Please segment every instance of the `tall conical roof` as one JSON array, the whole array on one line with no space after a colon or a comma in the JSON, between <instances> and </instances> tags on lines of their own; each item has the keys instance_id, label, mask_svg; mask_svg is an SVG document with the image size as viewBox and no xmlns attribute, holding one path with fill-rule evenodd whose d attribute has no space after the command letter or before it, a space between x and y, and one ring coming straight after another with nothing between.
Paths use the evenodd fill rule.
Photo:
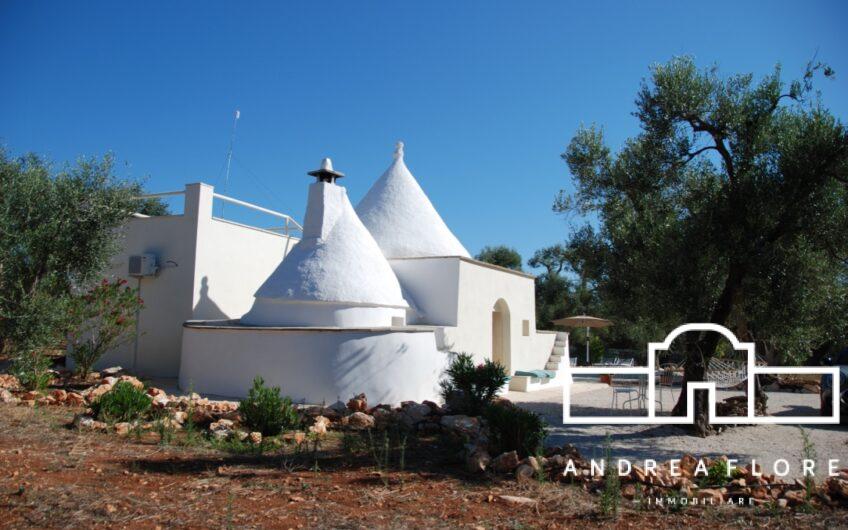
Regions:
<instances>
[{"instance_id":1,"label":"tall conical roof","mask_svg":"<svg viewBox=\"0 0 848 530\"><path fill-rule=\"evenodd\" d=\"M470 257L468 252L446 225L404 162L403 143L399 142L396 149L393 162L381 177L374 184L356 208L356 212L387 258L443 256L459 256Z\"/></svg>"},{"instance_id":2,"label":"tall conical roof","mask_svg":"<svg viewBox=\"0 0 848 530\"><path fill-rule=\"evenodd\" d=\"M318 181L310 185L302 239L291 251L256 293L256 299L283 302L295 301L345 303L370 306L409 307L402 296L399 282L377 244L357 216L347 196L346 189L333 183ZM252 320L249 312L245 320Z\"/></svg>"}]
</instances>

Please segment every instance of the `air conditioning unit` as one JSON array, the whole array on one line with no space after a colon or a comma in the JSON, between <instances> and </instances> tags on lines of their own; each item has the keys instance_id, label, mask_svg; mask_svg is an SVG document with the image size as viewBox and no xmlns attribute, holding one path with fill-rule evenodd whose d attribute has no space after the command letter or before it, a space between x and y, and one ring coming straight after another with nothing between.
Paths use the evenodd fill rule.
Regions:
<instances>
[{"instance_id":1,"label":"air conditioning unit","mask_svg":"<svg viewBox=\"0 0 848 530\"><path fill-rule=\"evenodd\" d=\"M130 276L139 277L154 276L158 270L156 254L145 253L147 254L133 255L129 257L129 269L128 273Z\"/></svg>"}]
</instances>

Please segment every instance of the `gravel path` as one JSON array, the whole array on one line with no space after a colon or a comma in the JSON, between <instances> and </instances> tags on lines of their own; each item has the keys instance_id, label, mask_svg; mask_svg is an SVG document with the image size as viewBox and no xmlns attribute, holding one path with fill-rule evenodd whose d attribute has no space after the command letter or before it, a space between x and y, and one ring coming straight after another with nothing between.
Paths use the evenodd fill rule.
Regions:
<instances>
[{"instance_id":1,"label":"gravel path","mask_svg":"<svg viewBox=\"0 0 848 530\"><path fill-rule=\"evenodd\" d=\"M549 424L550 432L546 443L550 445L575 444L585 457L602 457L605 440L609 433L613 458L625 458L635 463L646 458L662 461L689 453L697 457L726 455L731 458L738 458L743 466L754 459L770 474L775 460L786 459L790 465L790 477L799 477L802 473L800 466L803 444L800 427L791 425L764 425L731 427L720 434L703 438L691 435L681 427L672 426L618 425L562 425L562 391L559 387L530 393L510 392L506 397L518 405L543 415ZM803 426L815 446L818 476L826 476L828 459L839 459L839 468L848 467L848 426L824 425ZM769 391L769 414L818 415L819 399L818 394ZM572 390L573 416L589 410L604 409L604 414L609 414L611 391L607 385L577 382ZM719 400L740 392L719 392Z\"/></svg>"}]
</instances>

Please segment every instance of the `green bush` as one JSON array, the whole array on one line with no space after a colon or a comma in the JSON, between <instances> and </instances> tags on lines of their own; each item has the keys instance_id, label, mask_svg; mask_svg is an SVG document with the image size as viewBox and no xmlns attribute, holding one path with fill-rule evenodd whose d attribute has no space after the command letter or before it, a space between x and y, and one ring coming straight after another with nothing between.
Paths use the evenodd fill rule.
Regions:
<instances>
[{"instance_id":1,"label":"green bush","mask_svg":"<svg viewBox=\"0 0 848 530\"><path fill-rule=\"evenodd\" d=\"M699 477L696 481L700 487L707 487L724 486L732 479L738 478L743 475L742 471L738 469L734 469L728 477L728 463L724 460L715 460L709 467L707 471L708 475Z\"/></svg>"},{"instance_id":2,"label":"green bush","mask_svg":"<svg viewBox=\"0 0 848 530\"><path fill-rule=\"evenodd\" d=\"M99 420L109 422L128 422L139 418L150 409L152 401L143 389L139 389L126 381L120 381L114 385L112 389L104 394L92 404L92 411Z\"/></svg>"},{"instance_id":3,"label":"green bush","mask_svg":"<svg viewBox=\"0 0 848 530\"><path fill-rule=\"evenodd\" d=\"M455 355L446 371L447 378L440 382L442 396L448 406L453 413L475 416L481 415L487 405L491 403L499 389L503 387L508 380L505 368L500 364L487 359L482 363L475 366L470 354L460 353Z\"/></svg>"},{"instance_id":4,"label":"green bush","mask_svg":"<svg viewBox=\"0 0 848 530\"><path fill-rule=\"evenodd\" d=\"M14 357L10 372L17 377L20 383L25 389L38 391L43 390L48 386L53 376L50 370L52 362L50 357L45 353L38 351L29 351L19 353Z\"/></svg>"},{"instance_id":5,"label":"green bush","mask_svg":"<svg viewBox=\"0 0 848 530\"><path fill-rule=\"evenodd\" d=\"M534 413L515 406L507 402L492 403L485 409L484 416L488 423L490 434L490 441L497 453L515 450L522 456L526 456L534 454L540 449L547 433L546 424L540 416Z\"/></svg>"},{"instance_id":6,"label":"green bush","mask_svg":"<svg viewBox=\"0 0 848 530\"><path fill-rule=\"evenodd\" d=\"M138 290L127 286L127 281L123 279L109 280L104 278L100 283L84 294L73 298L69 305L69 314L73 323L68 338L70 349L70 356L76 364L76 371L84 377L91 371L92 367L106 352L132 339L135 335L136 314L144 305L138 295Z\"/></svg>"},{"instance_id":7,"label":"green bush","mask_svg":"<svg viewBox=\"0 0 848 530\"><path fill-rule=\"evenodd\" d=\"M300 418L289 397L281 397L279 387L265 387L263 377L257 376L253 382L253 386L250 390L247 398L240 402L239 410L243 424L252 431L259 431L264 436L273 436L279 434L284 430L290 430L300 425Z\"/></svg>"}]
</instances>

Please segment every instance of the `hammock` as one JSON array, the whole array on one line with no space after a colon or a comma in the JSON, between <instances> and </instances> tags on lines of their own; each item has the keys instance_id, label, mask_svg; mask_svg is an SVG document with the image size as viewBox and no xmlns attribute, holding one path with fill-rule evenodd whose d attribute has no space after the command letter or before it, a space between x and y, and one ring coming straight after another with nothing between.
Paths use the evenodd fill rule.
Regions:
<instances>
[{"instance_id":1,"label":"hammock","mask_svg":"<svg viewBox=\"0 0 848 530\"><path fill-rule=\"evenodd\" d=\"M705 377L706 381L715 383L716 388L726 389L735 387L747 380L747 361L735 360L720 359L714 357L710 359ZM755 361L755 365L762 366L767 365L764 361L758 357Z\"/></svg>"}]
</instances>

